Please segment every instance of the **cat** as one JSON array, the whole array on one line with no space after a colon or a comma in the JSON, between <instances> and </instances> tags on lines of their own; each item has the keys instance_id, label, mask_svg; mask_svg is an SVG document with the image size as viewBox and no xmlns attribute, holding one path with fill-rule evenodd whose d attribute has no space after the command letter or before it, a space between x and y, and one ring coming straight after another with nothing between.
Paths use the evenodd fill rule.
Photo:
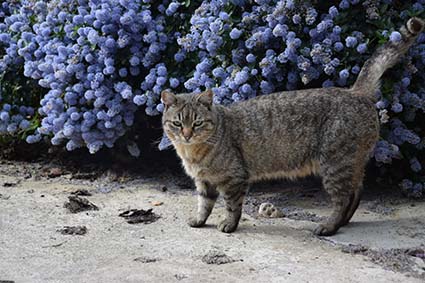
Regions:
<instances>
[{"instance_id":1,"label":"cat","mask_svg":"<svg viewBox=\"0 0 425 283\"><path fill-rule=\"evenodd\" d=\"M375 94L380 86L380 79L384 72L396 63L414 42L424 27L424 21L418 18L412 18L399 30L403 38L398 42L388 42L378 49L364 65L354 85L350 88L324 88L282 92L261 96L227 106L213 104L213 94L210 89L198 94L188 93L176 95L169 91L163 91L160 95L165 107L162 119L164 132L170 140L182 162L186 173L193 178L198 192L198 207L197 214L188 220L191 227L200 227L205 224L219 195L223 195L226 211L225 218L216 226L220 231L230 233L236 230L241 216L244 197L248 190L249 185L252 181L280 178L295 178L314 174L322 177L323 187L330 194L334 209L328 220L318 225L314 231L316 235L327 236L335 234L340 227L348 224L359 204L365 166L379 137L379 123L375 107Z\"/></svg>"}]
</instances>

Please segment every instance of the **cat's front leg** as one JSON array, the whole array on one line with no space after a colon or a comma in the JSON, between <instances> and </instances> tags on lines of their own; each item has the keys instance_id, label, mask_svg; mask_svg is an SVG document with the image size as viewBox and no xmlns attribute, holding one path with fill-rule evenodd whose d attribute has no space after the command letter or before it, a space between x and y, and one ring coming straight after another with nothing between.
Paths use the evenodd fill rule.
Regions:
<instances>
[{"instance_id":1,"label":"cat's front leg","mask_svg":"<svg viewBox=\"0 0 425 283\"><path fill-rule=\"evenodd\" d=\"M220 191L223 195L224 200L226 209L226 215L224 220L218 224L217 228L221 231L227 233L231 233L235 231L238 226L239 221L241 217L244 198L248 189L248 184L244 181L239 181L237 182L233 182L222 188L220 188Z\"/></svg>"},{"instance_id":2,"label":"cat's front leg","mask_svg":"<svg viewBox=\"0 0 425 283\"><path fill-rule=\"evenodd\" d=\"M203 227L212 210L219 194L215 187L209 183L204 181L197 180L195 182L196 188L198 192L198 205L197 216L189 218L188 224L192 227Z\"/></svg>"}]
</instances>

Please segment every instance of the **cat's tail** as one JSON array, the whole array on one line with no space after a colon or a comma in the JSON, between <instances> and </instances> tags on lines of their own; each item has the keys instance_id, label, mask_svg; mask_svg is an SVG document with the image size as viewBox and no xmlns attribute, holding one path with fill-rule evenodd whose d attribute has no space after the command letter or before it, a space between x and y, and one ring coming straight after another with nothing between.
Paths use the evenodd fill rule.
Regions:
<instances>
[{"instance_id":1,"label":"cat's tail","mask_svg":"<svg viewBox=\"0 0 425 283\"><path fill-rule=\"evenodd\" d=\"M380 79L386 70L396 64L414 42L419 34L424 30L425 23L423 20L414 17L408 20L405 26L400 28L401 39L398 41L389 41L377 49L371 57L367 60L362 68L358 77L351 90L358 95L374 95L380 86Z\"/></svg>"}]
</instances>

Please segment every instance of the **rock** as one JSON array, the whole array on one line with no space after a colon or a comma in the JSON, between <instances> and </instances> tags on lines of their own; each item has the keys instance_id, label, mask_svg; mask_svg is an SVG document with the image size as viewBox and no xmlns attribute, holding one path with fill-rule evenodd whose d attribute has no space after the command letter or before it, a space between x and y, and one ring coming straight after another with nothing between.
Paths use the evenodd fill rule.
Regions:
<instances>
[{"instance_id":1,"label":"rock","mask_svg":"<svg viewBox=\"0 0 425 283\"><path fill-rule=\"evenodd\" d=\"M141 223L148 224L152 223L156 221L160 218L160 216L152 212L152 209L145 210L141 209L130 209L119 214L119 216L125 218L129 224L134 224Z\"/></svg>"},{"instance_id":2,"label":"rock","mask_svg":"<svg viewBox=\"0 0 425 283\"><path fill-rule=\"evenodd\" d=\"M284 213L277 209L273 204L269 203L262 203L260 206L259 211L260 212L258 212L260 216L268 218L280 218L285 216Z\"/></svg>"},{"instance_id":3,"label":"rock","mask_svg":"<svg viewBox=\"0 0 425 283\"><path fill-rule=\"evenodd\" d=\"M3 187L13 187L18 186L16 185L20 182L4 182L3 185Z\"/></svg>"},{"instance_id":4,"label":"rock","mask_svg":"<svg viewBox=\"0 0 425 283\"><path fill-rule=\"evenodd\" d=\"M60 176L64 173L62 169L57 167L53 167L55 168L50 168L50 170L48 170L47 175L50 178L55 178Z\"/></svg>"},{"instance_id":5,"label":"rock","mask_svg":"<svg viewBox=\"0 0 425 283\"><path fill-rule=\"evenodd\" d=\"M202 262L203 262L207 264L214 264L218 265L230 263L235 262L240 260L236 260L228 256L224 253L221 251L214 249L215 250L210 250L207 254L202 257Z\"/></svg>"},{"instance_id":6,"label":"rock","mask_svg":"<svg viewBox=\"0 0 425 283\"><path fill-rule=\"evenodd\" d=\"M87 228L84 226L64 226L63 228L56 230L62 234L67 235L85 235L87 232Z\"/></svg>"},{"instance_id":7,"label":"rock","mask_svg":"<svg viewBox=\"0 0 425 283\"><path fill-rule=\"evenodd\" d=\"M89 210L99 210L99 208L94 204L84 198L80 198L79 196L70 196L68 197L69 201L64 203L64 207L68 209L71 213L76 213Z\"/></svg>"}]
</instances>

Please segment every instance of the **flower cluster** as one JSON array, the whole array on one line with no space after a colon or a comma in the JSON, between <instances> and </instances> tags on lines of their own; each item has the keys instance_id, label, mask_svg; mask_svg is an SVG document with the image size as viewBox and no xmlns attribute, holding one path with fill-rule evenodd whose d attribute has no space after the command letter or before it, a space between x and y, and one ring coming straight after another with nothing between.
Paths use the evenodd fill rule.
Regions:
<instances>
[{"instance_id":1,"label":"flower cluster","mask_svg":"<svg viewBox=\"0 0 425 283\"><path fill-rule=\"evenodd\" d=\"M21 37L20 29L29 26L29 19L13 12L17 10L21 7L19 2L11 1L13 2L3 2L0 6L0 88L0 133L6 133L9 135L15 135L19 133L26 133L34 130L34 122L35 108L39 102L39 92L37 89L36 82L28 80L22 76L15 76L19 71L19 67L23 65L24 60L18 52L19 49L24 47L24 43Z\"/></svg>"},{"instance_id":2,"label":"flower cluster","mask_svg":"<svg viewBox=\"0 0 425 283\"><path fill-rule=\"evenodd\" d=\"M368 50L365 36L359 31L342 32L342 27L335 22L339 19L340 12L337 7L331 6L319 16L319 11L306 2L297 5L292 1L255 1L251 4L237 5L232 1L222 0L218 1L205 1L197 10L191 19L190 31L178 39L181 51L187 57L196 52L198 63L192 77L185 82L185 88L192 91L198 91L202 88L214 88L216 102L224 104L249 98L261 94L267 94L276 90L291 89L316 82L321 78L325 87L335 85L345 86L350 78L354 78L359 71L359 66L354 63L342 66L341 59L348 55L353 56L364 54Z\"/></svg>"},{"instance_id":3,"label":"flower cluster","mask_svg":"<svg viewBox=\"0 0 425 283\"><path fill-rule=\"evenodd\" d=\"M92 154L104 146L110 147L133 126L136 111L144 111L151 116L159 115L165 109L159 98L161 90L169 88L177 92L198 91L208 88L213 89L215 103L228 104L277 91L316 87L349 86L354 82L364 62L378 46L387 41L398 41L402 38L397 29L412 16L425 17L425 0L406 1L378 0L303 1L289 0L214 0L201 1L154 0L69 0L39 1L35 0L13 1L2 2L0 9L0 134L7 135L21 134L30 143L39 141L43 136L54 144L64 144L68 150L86 146ZM390 175L401 167L405 173L397 180L405 191L416 195L425 194L425 127L422 123L425 117L425 35L421 34L405 60L396 68L400 71L390 71L385 76L376 106L382 126L381 138L374 152L375 163L383 174Z\"/></svg>"},{"instance_id":4,"label":"flower cluster","mask_svg":"<svg viewBox=\"0 0 425 283\"><path fill-rule=\"evenodd\" d=\"M140 105L146 105L146 112L150 115L158 115L157 104L160 92L163 88L177 86L175 79L169 81L167 77L167 69L161 61L165 54L168 43L174 41L176 35L167 33L167 17L170 21L180 4L176 2L164 1L158 5L148 0L133 1L127 0L114 1L106 0L98 1L62 0L60 1L21 1L21 6L7 7L10 12L2 26L0 38L5 44L5 54L0 63L0 72L7 70L8 66L22 65L24 77L37 81L39 86L47 90L45 94L39 101L38 114L42 117L41 124L32 135L28 135L26 139L30 143L38 141L44 136L49 136L53 145L65 143L68 151L85 145L93 154L103 146L112 147L117 139L125 134L127 128L133 126L134 114ZM7 106L2 117L8 133L14 133L17 128L16 122L7 124L12 118L7 118ZM18 127L28 126L26 122ZM142 84L140 78L145 78Z\"/></svg>"}]
</instances>

